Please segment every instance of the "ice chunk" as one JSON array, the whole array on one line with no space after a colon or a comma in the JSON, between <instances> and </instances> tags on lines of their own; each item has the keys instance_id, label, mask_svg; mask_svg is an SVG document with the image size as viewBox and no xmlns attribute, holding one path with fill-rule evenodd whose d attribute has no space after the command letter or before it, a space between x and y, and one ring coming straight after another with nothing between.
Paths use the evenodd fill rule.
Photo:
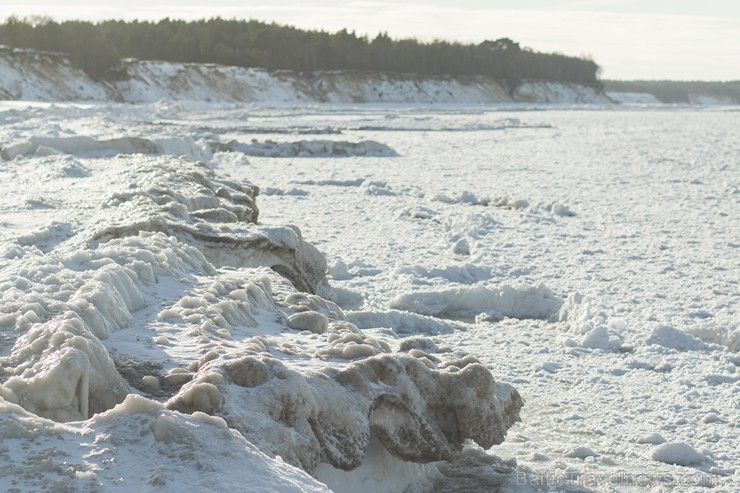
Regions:
<instances>
[{"instance_id":1,"label":"ice chunk","mask_svg":"<svg viewBox=\"0 0 740 493\"><path fill-rule=\"evenodd\" d=\"M589 331L583 338L581 342L582 347L594 349L608 349L610 344L609 333L606 327L602 326L598 326Z\"/></svg>"},{"instance_id":2,"label":"ice chunk","mask_svg":"<svg viewBox=\"0 0 740 493\"><path fill-rule=\"evenodd\" d=\"M580 446L575 448L566 454L566 456L575 458L584 459L590 457L596 457L600 455L595 452L589 448L584 446Z\"/></svg>"},{"instance_id":3,"label":"ice chunk","mask_svg":"<svg viewBox=\"0 0 740 493\"><path fill-rule=\"evenodd\" d=\"M666 348L684 351L689 350L699 350L707 347L702 341L689 334L669 326L661 326L653 329L645 341L646 345L658 345Z\"/></svg>"},{"instance_id":4,"label":"ice chunk","mask_svg":"<svg viewBox=\"0 0 740 493\"><path fill-rule=\"evenodd\" d=\"M537 286L523 285L515 288L506 284L496 288L480 285L467 288L460 288L441 291L406 293L393 298L389 303L391 308L405 310L425 315L447 318L472 318L483 312L495 310L507 317L523 319L546 319L559 310L563 302L561 298L557 297L547 286L541 284Z\"/></svg>"},{"instance_id":5,"label":"ice chunk","mask_svg":"<svg viewBox=\"0 0 740 493\"><path fill-rule=\"evenodd\" d=\"M381 348L360 333L349 331L333 339L334 344L368 353L351 355L357 360L340 371L330 367L321 372L304 372L290 362L255 354L249 365L266 369L266 374L260 374L256 387L237 385L235 367L239 366L233 356L225 355L203 362L194 380L183 387L167 404L169 408L191 411L199 406L225 418L231 425L272 455L278 455L310 472L314 472L320 457L338 469L350 470L360 465L364 459L371 436L376 436L391 455L416 462L429 462L454 458L468 438L487 448L502 441L508 428L517 421L522 402L517 392L509 385L495 382L488 369L471 359L454 362L455 371L437 370L411 354L395 353L378 354ZM220 405L212 400L216 391L224 399ZM213 380L213 373L227 375L224 381ZM365 341L358 345L352 338ZM221 382L213 385L206 381Z\"/></svg>"},{"instance_id":6,"label":"ice chunk","mask_svg":"<svg viewBox=\"0 0 740 493\"><path fill-rule=\"evenodd\" d=\"M658 445L666 442L666 440L661 434L657 433L652 433L650 434L644 435L637 438L636 442L642 444L649 444Z\"/></svg>"},{"instance_id":7,"label":"ice chunk","mask_svg":"<svg viewBox=\"0 0 740 493\"><path fill-rule=\"evenodd\" d=\"M2 386L12 391L26 409L38 415L61 421L85 419L91 414L109 409L123 400L129 389L116 370L105 348L91 333L84 322L71 313L64 319L56 319L36 327L17 340L13 352L2 364L6 373L11 375Z\"/></svg>"},{"instance_id":8,"label":"ice chunk","mask_svg":"<svg viewBox=\"0 0 740 493\"><path fill-rule=\"evenodd\" d=\"M666 463L686 466L699 465L707 461L707 457L697 451L691 446L685 443L675 442L666 442L654 448L650 454L650 458L653 460Z\"/></svg>"},{"instance_id":9,"label":"ice chunk","mask_svg":"<svg viewBox=\"0 0 740 493\"><path fill-rule=\"evenodd\" d=\"M313 311L307 311L294 314L289 317L287 323L289 327L298 330L307 330L317 334L321 334L326 332L328 325L328 320L326 316L320 313Z\"/></svg>"}]
</instances>

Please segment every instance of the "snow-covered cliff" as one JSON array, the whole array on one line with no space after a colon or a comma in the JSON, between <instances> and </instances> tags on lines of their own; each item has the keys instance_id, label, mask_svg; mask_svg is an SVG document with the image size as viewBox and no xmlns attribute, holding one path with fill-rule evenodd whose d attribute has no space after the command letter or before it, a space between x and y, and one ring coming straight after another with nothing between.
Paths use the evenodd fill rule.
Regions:
<instances>
[{"instance_id":1,"label":"snow-covered cliff","mask_svg":"<svg viewBox=\"0 0 740 493\"><path fill-rule=\"evenodd\" d=\"M94 81L81 70L73 66L69 57L63 54L13 48L0 45L0 99L13 100L48 101L91 100L105 100L109 98L106 87Z\"/></svg>"},{"instance_id":2,"label":"snow-covered cliff","mask_svg":"<svg viewBox=\"0 0 740 493\"><path fill-rule=\"evenodd\" d=\"M275 71L208 64L186 64L126 59L110 72L105 81L94 81L80 69L74 67L69 58L62 54L0 47L0 98L15 100L60 101L93 101L150 102L162 100L188 100L218 102L249 102L290 104L313 103L353 104L358 103L461 104L531 103L554 104L608 104L612 102L600 89L583 85L549 82L526 82L510 93L495 80L483 77L425 77L409 74L390 74L347 72L311 72Z\"/></svg>"}]
</instances>

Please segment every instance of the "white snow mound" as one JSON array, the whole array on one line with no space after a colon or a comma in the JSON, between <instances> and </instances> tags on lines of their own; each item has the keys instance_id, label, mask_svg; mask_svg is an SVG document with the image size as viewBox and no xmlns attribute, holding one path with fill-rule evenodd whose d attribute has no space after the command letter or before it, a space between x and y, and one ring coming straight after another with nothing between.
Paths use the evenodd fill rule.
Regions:
<instances>
[{"instance_id":1,"label":"white snow mound","mask_svg":"<svg viewBox=\"0 0 740 493\"><path fill-rule=\"evenodd\" d=\"M558 297L543 283L536 286L522 285L516 288L509 285L504 285L497 287L489 287L481 285L439 291L404 293L389 301L389 307L399 310L404 310L428 316L465 319L485 314L493 318L546 319L558 311L563 303L562 299Z\"/></svg>"},{"instance_id":2,"label":"white snow mound","mask_svg":"<svg viewBox=\"0 0 740 493\"><path fill-rule=\"evenodd\" d=\"M653 460L670 464L688 466L699 465L707 461L707 457L697 451L692 447L686 443L670 442L666 442L654 448L650 454L650 458Z\"/></svg>"}]
</instances>

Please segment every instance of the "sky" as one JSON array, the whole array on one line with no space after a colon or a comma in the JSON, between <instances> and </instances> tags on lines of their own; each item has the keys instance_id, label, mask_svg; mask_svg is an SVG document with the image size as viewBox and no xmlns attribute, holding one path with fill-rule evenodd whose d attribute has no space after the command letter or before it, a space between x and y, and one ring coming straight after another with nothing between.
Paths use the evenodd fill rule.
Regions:
<instances>
[{"instance_id":1,"label":"sky","mask_svg":"<svg viewBox=\"0 0 740 493\"><path fill-rule=\"evenodd\" d=\"M122 19L158 20L166 17L185 20L215 17L252 19L332 32L344 29L373 37L383 31L395 38L416 38L423 41L438 39L473 43L507 37L537 51L589 56L602 67L601 78L627 80L740 80L740 1L732 0L444 0L215 0L121 1L107 2L83 0L28 0L17 2L3 0L0 6L0 20L11 16L48 15L56 20L79 19L93 20Z\"/></svg>"}]
</instances>

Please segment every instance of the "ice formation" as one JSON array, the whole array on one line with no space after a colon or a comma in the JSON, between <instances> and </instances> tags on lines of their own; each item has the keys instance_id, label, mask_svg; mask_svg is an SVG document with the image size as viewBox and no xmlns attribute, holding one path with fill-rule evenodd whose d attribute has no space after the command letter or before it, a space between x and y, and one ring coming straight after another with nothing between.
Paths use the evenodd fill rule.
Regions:
<instances>
[{"instance_id":1,"label":"ice formation","mask_svg":"<svg viewBox=\"0 0 740 493\"><path fill-rule=\"evenodd\" d=\"M558 311L564 302L558 297L544 284L536 286L523 285L515 288L506 284L495 288L482 285L466 288L429 292L404 293L389 301L389 306L396 309L402 309L425 315L446 318L471 318L481 315L491 318L546 319Z\"/></svg>"},{"instance_id":2,"label":"ice formation","mask_svg":"<svg viewBox=\"0 0 740 493\"><path fill-rule=\"evenodd\" d=\"M361 330L332 302L325 259L294 226L268 227L258 224L257 187L219 177L211 168L188 159L142 153L104 158L82 152L111 141L67 139L45 142L77 157L59 156L52 162L35 149L15 155L14 166L72 164L76 172L62 174L74 189L85 190L107 169L112 180L108 188L86 195L87 218L84 225L54 223L3 242L2 319L0 396L5 407L4 439L17 440L42 434L53 444L75 435L95 435L94 445L70 445L60 456L50 455L53 467L41 476L60 486L87 484L114 488L116 479L127 488L184 484L157 456L178 453L177 469L202 468L223 476L216 484L227 488L242 476L223 474L225 466L206 458L211 453L258 475L261 489L272 481L283 490L322 491L322 485L270 456L315 475L320 463L346 472L364 464L372 440L398 461L425 464L456 459L468 439L487 449L503 441L507 430L518 420L523 401L513 386L495 381L490 371L475 359L436 351L433 344L392 350L392 342ZM145 447L149 462L131 458L135 447ZM39 480L24 476L22 483L32 489ZM19 474L12 469L0 472L0 480ZM137 440L104 438L135 433ZM22 454L13 456L19 465L32 459ZM214 451L216 437L224 449Z\"/></svg>"},{"instance_id":3,"label":"ice formation","mask_svg":"<svg viewBox=\"0 0 740 493\"><path fill-rule=\"evenodd\" d=\"M175 156L185 156L197 160L204 160L210 157L210 151L207 147L198 145L191 139L157 139L153 140L141 137L120 137L108 139L98 139L88 136L58 137L43 137L35 136L26 141L15 142L0 148L0 157L6 160L14 159L19 156L28 155L45 156L63 154L69 154L93 157L113 156L119 154L169 154Z\"/></svg>"},{"instance_id":4,"label":"ice formation","mask_svg":"<svg viewBox=\"0 0 740 493\"><path fill-rule=\"evenodd\" d=\"M651 452L650 457L651 459L665 463L686 466L701 464L707 461L707 457L697 451L689 445L684 443L676 443L668 442L659 445Z\"/></svg>"},{"instance_id":5,"label":"ice formation","mask_svg":"<svg viewBox=\"0 0 740 493\"><path fill-rule=\"evenodd\" d=\"M231 141L224 143L214 143L210 146L216 151L222 152L227 151L243 153L248 156L271 157L306 157L329 156L382 156L389 157L397 155L395 151L386 145L375 141L348 142L344 141L320 140L304 140L293 142L277 142L270 140L260 142L255 139L248 144Z\"/></svg>"},{"instance_id":6,"label":"ice formation","mask_svg":"<svg viewBox=\"0 0 740 493\"><path fill-rule=\"evenodd\" d=\"M0 103L0 283L0 490L81 489L93 491L240 489L246 482L256 490L322 491L321 482L338 491L427 489L439 491L624 490L737 491L737 366L737 171L731 150L738 145L738 113L719 108L599 111L511 111L511 107L270 106L160 100L151 104ZM286 134L342 135L344 143L372 139L396 150L398 155L275 159L210 149L211 142L246 141L257 136L287 142ZM154 77L139 95L169 97ZM261 98L277 94L279 88L266 76ZM522 419L508 430L505 441L488 450L519 412ZM36 87L30 72L24 91ZM192 97L206 94L193 86Z\"/></svg>"}]
</instances>

